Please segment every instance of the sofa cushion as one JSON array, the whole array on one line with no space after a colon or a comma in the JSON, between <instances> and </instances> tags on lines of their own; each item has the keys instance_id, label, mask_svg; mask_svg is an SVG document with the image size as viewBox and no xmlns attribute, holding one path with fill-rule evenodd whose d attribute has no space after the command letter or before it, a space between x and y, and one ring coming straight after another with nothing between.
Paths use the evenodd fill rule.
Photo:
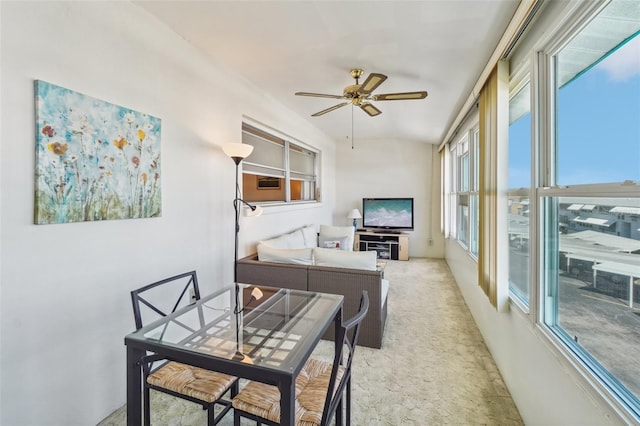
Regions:
<instances>
[{"instance_id":1,"label":"sofa cushion","mask_svg":"<svg viewBox=\"0 0 640 426\"><path fill-rule=\"evenodd\" d=\"M332 249L344 250L345 252L347 249L348 241L348 237L340 237L342 238L334 237L320 237L318 247Z\"/></svg>"},{"instance_id":2,"label":"sofa cushion","mask_svg":"<svg viewBox=\"0 0 640 426\"><path fill-rule=\"evenodd\" d=\"M375 251L366 251L358 252L352 251L350 252L346 251L322 248L313 248L314 264L318 266L322 266L346 268L358 269L376 271L377 257Z\"/></svg>"},{"instance_id":3,"label":"sofa cushion","mask_svg":"<svg viewBox=\"0 0 640 426\"><path fill-rule=\"evenodd\" d=\"M299 229L290 233L282 235L278 237L267 240L261 241L260 244L263 244L273 248L284 249L300 249L306 247L302 229Z\"/></svg>"},{"instance_id":4,"label":"sofa cushion","mask_svg":"<svg viewBox=\"0 0 640 426\"><path fill-rule=\"evenodd\" d=\"M312 265L313 263L312 248L286 249L275 248L262 243L257 245L258 257L259 261L304 265Z\"/></svg>"},{"instance_id":5,"label":"sofa cushion","mask_svg":"<svg viewBox=\"0 0 640 426\"><path fill-rule=\"evenodd\" d=\"M389 281L386 279L382 279L381 282L381 307L383 307L387 297L389 289Z\"/></svg>"},{"instance_id":6,"label":"sofa cushion","mask_svg":"<svg viewBox=\"0 0 640 426\"><path fill-rule=\"evenodd\" d=\"M301 231L303 235L304 247L311 248L318 247L318 234L315 225L309 225L302 228Z\"/></svg>"},{"instance_id":7,"label":"sofa cushion","mask_svg":"<svg viewBox=\"0 0 640 426\"><path fill-rule=\"evenodd\" d=\"M353 226L336 226L320 225L319 235L320 239L325 238L335 238L348 237L346 251L353 251L354 239L355 230Z\"/></svg>"}]
</instances>

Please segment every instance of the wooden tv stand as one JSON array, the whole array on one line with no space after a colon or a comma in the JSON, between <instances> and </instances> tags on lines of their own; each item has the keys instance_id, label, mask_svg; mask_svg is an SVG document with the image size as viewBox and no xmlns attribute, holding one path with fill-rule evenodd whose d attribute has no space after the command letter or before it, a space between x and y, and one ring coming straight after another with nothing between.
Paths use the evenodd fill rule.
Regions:
<instances>
[{"instance_id":1,"label":"wooden tv stand","mask_svg":"<svg viewBox=\"0 0 640 426\"><path fill-rule=\"evenodd\" d=\"M358 251L377 251L377 259L396 260L409 260L409 236L405 233L391 233L377 232L358 230L355 234L354 249Z\"/></svg>"}]
</instances>

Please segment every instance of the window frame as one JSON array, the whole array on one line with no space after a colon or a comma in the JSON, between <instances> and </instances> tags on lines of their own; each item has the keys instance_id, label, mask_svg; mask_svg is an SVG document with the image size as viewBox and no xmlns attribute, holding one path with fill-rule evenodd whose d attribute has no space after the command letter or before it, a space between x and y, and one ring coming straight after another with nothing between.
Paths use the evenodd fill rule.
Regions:
<instances>
[{"instance_id":1,"label":"window frame","mask_svg":"<svg viewBox=\"0 0 640 426\"><path fill-rule=\"evenodd\" d=\"M269 143L282 145L283 168L252 162L250 156L241 163L243 176L246 174L258 176L271 176L283 179L284 191L284 200L273 200L267 201L253 200L248 197L244 201L267 208L278 206L309 204L320 204L320 191L321 150L276 130L245 119L242 123L242 129L243 143L249 143L244 139L245 133ZM313 173L309 174L296 170L291 170L291 164L290 155L291 151L301 151L314 155L313 162ZM311 195L311 199L291 200L291 184L293 180L303 182L301 186L309 185L313 186L303 191ZM255 170L246 170L253 167L258 168L267 173L261 173ZM272 175L267 172L271 169L278 172Z\"/></svg>"},{"instance_id":2,"label":"window frame","mask_svg":"<svg viewBox=\"0 0 640 426\"><path fill-rule=\"evenodd\" d=\"M457 241L469 252L470 219L469 206L470 170L471 157L470 150L469 131L465 133L458 141L455 146L456 150L457 180L456 197L456 202L457 236ZM466 216L462 213L466 205Z\"/></svg>"},{"instance_id":3,"label":"window frame","mask_svg":"<svg viewBox=\"0 0 640 426\"><path fill-rule=\"evenodd\" d=\"M526 318L530 323L530 330L552 351L552 355L563 365L565 369L593 399L603 406L607 405L623 421L630 424L640 423L640 404L637 408L626 399L625 388L615 389L615 384L620 382L589 353L577 345L573 345L570 337L560 326L546 325L544 315L551 313L546 306L548 297L547 288L541 284L547 273L543 259L543 248L545 231L542 217L545 211L543 201L554 196L623 198L630 197L637 198L640 191L640 182L573 185L563 187L555 185L551 176L555 176L558 168L553 160L557 122L556 109L555 76L551 73L554 55L586 26L609 4L611 0L596 0L592 2L575 2L567 5L549 4L544 5L544 14L538 15L542 21L534 22L530 33L525 32L511 54L505 59L518 58L518 62L509 77L510 89L519 84L524 85L523 79L528 78L530 86L531 148L530 186L522 192L529 197L529 302L526 306L509 292L509 304L513 312ZM457 126L452 136L441 145L443 152L443 190L446 195L444 214L446 237L451 240L457 240L457 196L459 184L456 180L458 175L456 144L461 137L460 132L469 128L470 112ZM508 168L500 168L498 179L507 179ZM501 236L497 244L508 244L508 232L507 237ZM500 220L497 226L506 228L508 224L506 220ZM511 191L500 191L500 196L505 195Z\"/></svg>"},{"instance_id":4,"label":"window frame","mask_svg":"<svg viewBox=\"0 0 640 426\"><path fill-rule=\"evenodd\" d=\"M449 200L446 214L449 215L448 238L454 239L476 262L478 258L478 234L479 205L477 201L479 197L478 166L479 142L479 125L477 114L473 121L468 121L464 131L457 139L455 143L450 143L448 147L449 156L448 163L449 168L448 173ZM459 201L462 196L466 198L467 214L464 218L461 212L461 205ZM465 171L462 166L465 158L467 159L466 166L466 183L463 175ZM461 235L461 222L465 222L464 235ZM476 204L472 203L475 198Z\"/></svg>"},{"instance_id":5,"label":"window frame","mask_svg":"<svg viewBox=\"0 0 640 426\"><path fill-rule=\"evenodd\" d=\"M536 253L531 255L535 267L531 270L530 295L530 308L536 328L563 356L564 360L579 372L581 377L628 423L640 422L640 405L637 401L639 397L634 395L619 382L617 378L604 367L586 350L579 346L557 322L558 301L553 294L558 284L556 279L548 276L558 266L548 264L554 261L550 256L559 253L559 249L545 246L544 241L554 240L548 233L557 233L555 227L560 219L558 206L549 206L549 200L575 197L638 198L639 183L624 182L566 185L556 185L557 167L557 96L556 57L568 43L608 5L608 1L599 1L579 6L567 20L566 25L559 31L552 35L550 41L535 53L531 68L532 74L532 192L529 203L533 208L530 232ZM554 209L555 219L548 216L549 209Z\"/></svg>"},{"instance_id":6,"label":"window frame","mask_svg":"<svg viewBox=\"0 0 640 426\"><path fill-rule=\"evenodd\" d=\"M449 219L448 228L448 238L452 238L457 240L457 184L458 186L457 179L457 161L456 146L452 144L448 148L448 157L449 171L448 175L449 179L448 210L447 215Z\"/></svg>"},{"instance_id":7,"label":"window frame","mask_svg":"<svg viewBox=\"0 0 640 426\"><path fill-rule=\"evenodd\" d=\"M511 303L516 305L519 309L528 314L531 312L531 305L537 298L537 259L536 254L537 240L537 201L535 195L535 184L537 173L535 165L537 163L536 148L539 144L537 128L536 124L538 115L534 107L537 105L536 84L534 74L531 70L532 65L531 61L527 60L511 74L509 84L509 102L518 95L529 85L530 97L529 111L530 115L530 180L529 187L512 190L507 189L507 198L514 196L527 196L529 200L529 233L528 292L526 299L512 290L511 282L509 280L509 296ZM505 241L506 246L510 248L510 241ZM535 324L535 317L530 320ZM504 169L509 171L509 165Z\"/></svg>"},{"instance_id":8,"label":"window frame","mask_svg":"<svg viewBox=\"0 0 640 426\"><path fill-rule=\"evenodd\" d=\"M470 130L470 146L469 148L471 157L470 160L470 177L471 181L469 187L470 187L469 196L469 249L472 256L477 260L479 247L479 153L479 123L476 123Z\"/></svg>"}]
</instances>

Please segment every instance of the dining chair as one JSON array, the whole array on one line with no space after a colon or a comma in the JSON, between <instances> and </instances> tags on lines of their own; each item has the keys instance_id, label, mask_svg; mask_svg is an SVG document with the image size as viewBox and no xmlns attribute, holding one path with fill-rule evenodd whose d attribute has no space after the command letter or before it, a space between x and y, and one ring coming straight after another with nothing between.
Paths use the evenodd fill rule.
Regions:
<instances>
[{"instance_id":1,"label":"dining chair","mask_svg":"<svg viewBox=\"0 0 640 426\"><path fill-rule=\"evenodd\" d=\"M368 293L363 290L360 302L359 310L356 315L342 323L336 336L336 344L341 345L341 350L336 353L332 363L311 357L297 376L295 385L296 399L295 424L299 426L326 426L335 417L337 425L343 425L343 400L346 392L346 424L351 425L351 367L359 333L360 324L367 314L369 303ZM234 416L234 426L239 426L241 418L251 419L259 425L280 425L280 393L277 387L258 382L250 381L233 400Z\"/></svg>"},{"instance_id":2,"label":"dining chair","mask_svg":"<svg viewBox=\"0 0 640 426\"><path fill-rule=\"evenodd\" d=\"M231 408L231 400L238 392L238 383L236 377L167 360L157 355L150 354L141 359L144 389L144 426L150 426L150 389L173 395L201 405L207 412L208 426L216 425ZM135 322L137 330L157 319L168 315L183 307L193 303L200 298L196 272L192 271L161 280L132 291L131 296ZM215 410L216 403L223 407L216 417ZM229 399L222 399L229 389L231 394Z\"/></svg>"}]
</instances>

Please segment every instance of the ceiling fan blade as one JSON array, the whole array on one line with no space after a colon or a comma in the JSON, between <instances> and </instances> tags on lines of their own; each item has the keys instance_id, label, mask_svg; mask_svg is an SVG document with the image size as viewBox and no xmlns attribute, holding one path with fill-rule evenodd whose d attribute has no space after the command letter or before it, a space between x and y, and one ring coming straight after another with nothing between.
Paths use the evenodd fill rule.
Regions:
<instances>
[{"instance_id":1,"label":"ceiling fan blade","mask_svg":"<svg viewBox=\"0 0 640 426\"><path fill-rule=\"evenodd\" d=\"M337 95L323 94L304 92L296 92L295 95L300 96L322 97L324 98L343 99L343 95Z\"/></svg>"},{"instance_id":2,"label":"ceiling fan blade","mask_svg":"<svg viewBox=\"0 0 640 426\"><path fill-rule=\"evenodd\" d=\"M376 116L382 113L383 112L376 108L373 104L369 103L365 103L360 106L361 109L371 116Z\"/></svg>"},{"instance_id":3,"label":"ceiling fan blade","mask_svg":"<svg viewBox=\"0 0 640 426\"><path fill-rule=\"evenodd\" d=\"M387 79L386 75L375 73L371 73L364 82L363 82L358 90L359 94L367 95L374 91L375 89Z\"/></svg>"},{"instance_id":4,"label":"ceiling fan blade","mask_svg":"<svg viewBox=\"0 0 640 426\"><path fill-rule=\"evenodd\" d=\"M403 100L422 99L426 98L428 94L426 91L421 91L417 92L393 93L376 95L372 98L377 101L394 100Z\"/></svg>"},{"instance_id":5,"label":"ceiling fan blade","mask_svg":"<svg viewBox=\"0 0 640 426\"><path fill-rule=\"evenodd\" d=\"M350 104L350 102L343 102L345 103L338 104L324 110L318 112L311 115L312 117L316 117L327 113L344 106Z\"/></svg>"}]
</instances>

